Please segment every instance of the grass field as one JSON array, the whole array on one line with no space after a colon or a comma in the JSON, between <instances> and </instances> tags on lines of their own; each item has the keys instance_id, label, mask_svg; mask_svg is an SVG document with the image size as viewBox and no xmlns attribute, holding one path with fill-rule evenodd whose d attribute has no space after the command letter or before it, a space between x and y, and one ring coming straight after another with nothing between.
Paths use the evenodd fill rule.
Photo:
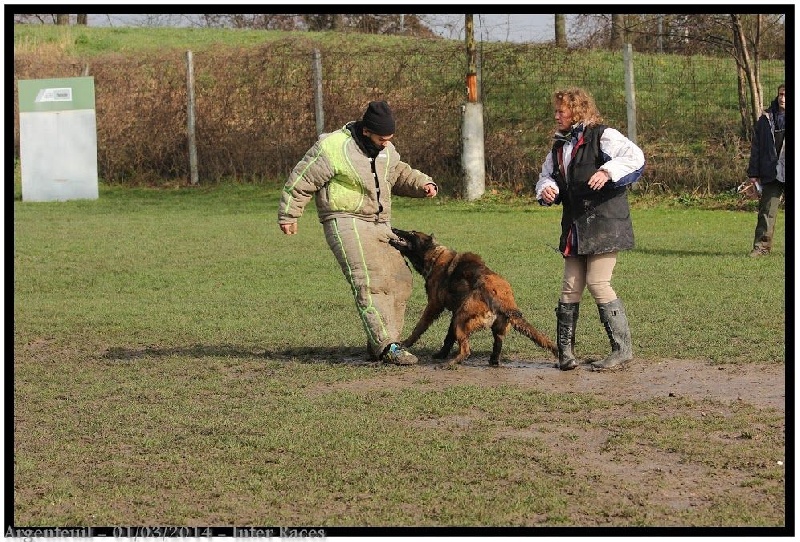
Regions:
<instances>
[{"instance_id":1,"label":"grass field","mask_svg":"<svg viewBox=\"0 0 800 542\"><path fill-rule=\"evenodd\" d=\"M446 321L438 321L417 344L425 366L409 369L365 363L365 340L349 290L326 244L312 207L301 220L298 236L283 236L276 225L276 187L225 185L211 188L150 190L102 187L99 200L56 203L14 203L14 374L14 525L79 525L551 526L783 526L786 476L780 462L785 453L785 413L756 403L697 397L626 399L581 388L551 391L543 384L562 377L556 369L525 370L525 363L551 363L543 352L522 336L510 334L503 354L524 368L491 370L484 365L491 346L488 331L474 336L472 366L455 371L430 371L429 357L444 336ZM755 213L641 203L632 210L638 248L620 255L613 284L628 308L637 363L646 368L669 360L674 365L698 363L732 371L785 365L785 215L779 215L774 253L768 258L748 259ZM563 261L550 247L557 245L560 211L498 196L475 202L396 199L393 225L434 233L446 246L478 253L513 284L518 303L527 318L552 336ZM698 480L698 505L677 507L668 499L655 500L639 485L615 482L615 472L639 454L680 465L681 481ZM587 293L576 340L580 356L603 356L609 343ZM583 449L563 451L591 436L612 460L601 466L587 466ZM417 275L406 319L407 331L425 306L423 284ZM678 482L662 472L648 483L668 495ZM499 371L511 371L520 379L494 382ZM463 381L463 374L479 374L478 381Z\"/></svg>"}]
</instances>

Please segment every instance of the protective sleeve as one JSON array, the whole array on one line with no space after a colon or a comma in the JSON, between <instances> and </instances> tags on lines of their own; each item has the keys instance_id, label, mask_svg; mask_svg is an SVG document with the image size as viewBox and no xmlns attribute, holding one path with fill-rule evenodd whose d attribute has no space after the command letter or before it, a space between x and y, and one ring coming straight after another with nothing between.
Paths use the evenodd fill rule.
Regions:
<instances>
[{"instance_id":1,"label":"protective sleeve","mask_svg":"<svg viewBox=\"0 0 800 542\"><path fill-rule=\"evenodd\" d=\"M394 168L394 182L392 186L392 193L399 196L416 197L425 197L426 195L424 188L425 185L431 183L435 184L431 177L424 173L418 170L413 168L408 164L400 160Z\"/></svg>"},{"instance_id":2,"label":"protective sleeve","mask_svg":"<svg viewBox=\"0 0 800 542\"><path fill-rule=\"evenodd\" d=\"M319 139L293 169L282 190L278 213L278 224L294 223L302 215L305 207L314 194L333 178L334 172L329 161L325 155Z\"/></svg>"}]
</instances>

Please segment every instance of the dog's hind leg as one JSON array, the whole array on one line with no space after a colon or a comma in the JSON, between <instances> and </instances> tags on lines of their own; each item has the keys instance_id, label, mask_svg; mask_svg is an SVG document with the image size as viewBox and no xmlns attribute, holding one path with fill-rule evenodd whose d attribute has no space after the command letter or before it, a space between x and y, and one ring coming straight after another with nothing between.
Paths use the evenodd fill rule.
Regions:
<instances>
[{"instance_id":1,"label":"dog's hind leg","mask_svg":"<svg viewBox=\"0 0 800 542\"><path fill-rule=\"evenodd\" d=\"M444 365L453 368L468 358L471 352L469 338L474 331L484 328L486 326L485 311L480 311L476 314L469 315L469 306L466 311L463 307L454 313L453 321L454 337L459 347L458 353L449 361Z\"/></svg>"},{"instance_id":2,"label":"dog's hind leg","mask_svg":"<svg viewBox=\"0 0 800 542\"><path fill-rule=\"evenodd\" d=\"M506 318L499 314L497 318L491 327L494 339L492 354L489 359L489 365L498 367L501 354L504 339L510 325Z\"/></svg>"},{"instance_id":3,"label":"dog's hind leg","mask_svg":"<svg viewBox=\"0 0 800 542\"><path fill-rule=\"evenodd\" d=\"M455 343L455 319L454 315L451 319L449 327L442 347L439 352L433 355L433 359L444 359L448 357L452 348Z\"/></svg>"}]
</instances>

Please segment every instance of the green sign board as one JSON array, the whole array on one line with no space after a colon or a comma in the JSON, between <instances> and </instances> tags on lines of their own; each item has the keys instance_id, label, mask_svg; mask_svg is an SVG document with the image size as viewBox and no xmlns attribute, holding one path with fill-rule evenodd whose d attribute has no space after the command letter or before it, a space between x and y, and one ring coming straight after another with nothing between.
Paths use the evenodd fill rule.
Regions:
<instances>
[{"instance_id":1,"label":"green sign board","mask_svg":"<svg viewBox=\"0 0 800 542\"><path fill-rule=\"evenodd\" d=\"M22 80L18 82L22 201L63 201L73 199L98 199L97 139L94 82L92 77Z\"/></svg>"},{"instance_id":2,"label":"green sign board","mask_svg":"<svg viewBox=\"0 0 800 542\"><path fill-rule=\"evenodd\" d=\"M19 113L38 112L66 111L73 110L95 110L95 94L93 77L78 77L74 78L23 80L19 80L18 84L19 96Z\"/></svg>"}]
</instances>

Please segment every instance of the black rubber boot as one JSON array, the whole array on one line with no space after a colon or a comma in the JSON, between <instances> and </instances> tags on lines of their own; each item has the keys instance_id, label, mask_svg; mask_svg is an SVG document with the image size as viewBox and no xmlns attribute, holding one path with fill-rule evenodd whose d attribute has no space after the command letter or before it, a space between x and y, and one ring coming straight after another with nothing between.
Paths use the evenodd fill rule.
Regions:
<instances>
[{"instance_id":1,"label":"black rubber boot","mask_svg":"<svg viewBox=\"0 0 800 542\"><path fill-rule=\"evenodd\" d=\"M574 369L579 365L574 353L575 331L579 313L579 303L565 303L559 302L555 312L557 317L558 368L565 371Z\"/></svg>"},{"instance_id":2,"label":"black rubber boot","mask_svg":"<svg viewBox=\"0 0 800 542\"><path fill-rule=\"evenodd\" d=\"M627 362L633 358L630 330L624 307L620 299L603 304L598 304L600 319L604 326L610 341L612 351L604 360L592 363L591 368L600 370L612 368Z\"/></svg>"}]
</instances>

